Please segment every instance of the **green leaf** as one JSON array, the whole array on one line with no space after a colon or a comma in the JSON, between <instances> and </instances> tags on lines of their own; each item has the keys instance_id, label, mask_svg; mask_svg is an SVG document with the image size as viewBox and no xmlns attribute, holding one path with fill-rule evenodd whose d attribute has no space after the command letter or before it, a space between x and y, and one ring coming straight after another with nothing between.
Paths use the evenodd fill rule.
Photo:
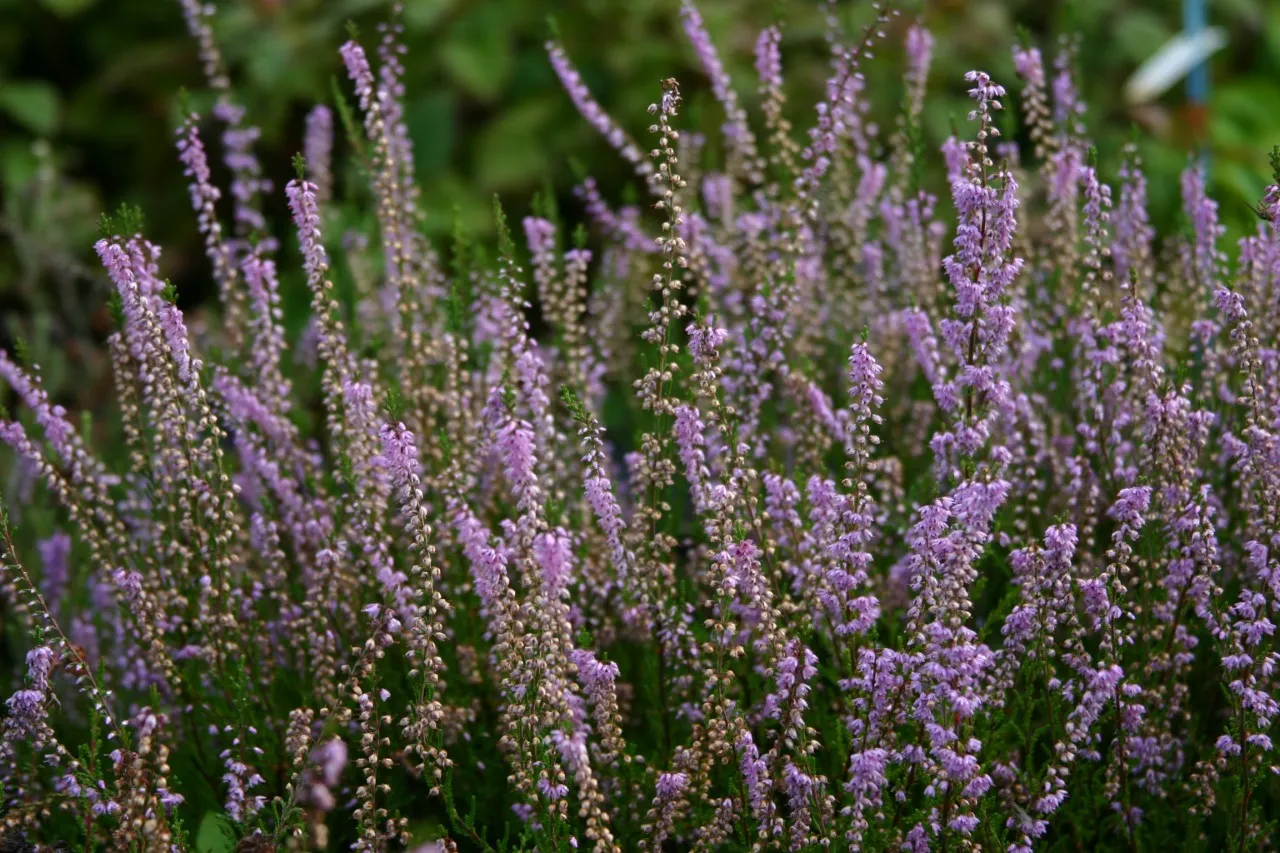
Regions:
<instances>
[{"instance_id":1,"label":"green leaf","mask_svg":"<svg viewBox=\"0 0 1280 853\"><path fill-rule=\"evenodd\" d=\"M77 14L94 4L97 0L43 0L43 5L59 17L68 18Z\"/></svg>"},{"instance_id":2,"label":"green leaf","mask_svg":"<svg viewBox=\"0 0 1280 853\"><path fill-rule=\"evenodd\" d=\"M407 29L414 32L420 32L428 29L438 23L441 19L455 4L455 0L418 0L407 5L402 15Z\"/></svg>"},{"instance_id":3,"label":"green leaf","mask_svg":"<svg viewBox=\"0 0 1280 853\"><path fill-rule=\"evenodd\" d=\"M502 190L539 183L548 165L547 146L530 142L545 136L554 109L548 101L534 101L503 111L483 130L478 141L476 171L480 182L486 190Z\"/></svg>"},{"instance_id":4,"label":"green leaf","mask_svg":"<svg viewBox=\"0 0 1280 853\"><path fill-rule=\"evenodd\" d=\"M12 139L0 147L0 180L9 187L18 187L24 185L34 177L40 165L39 159L33 151L29 140L21 140L15 133Z\"/></svg>"},{"instance_id":5,"label":"green leaf","mask_svg":"<svg viewBox=\"0 0 1280 853\"><path fill-rule=\"evenodd\" d=\"M0 83L0 109L37 135L48 136L55 130L59 115L59 95L53 85L43 81L10 81Z\"/></svg>"},{"instance_id":6,"label":"green leaf","mask_svg":"<svg viewBox=\"0 0 1280 853\"><path fill-rule=\"evenodd\" d=\"M92 5L97 0L43 0L43 5L50 9L54 14L64 18L72 17Z\"/></svg>"},{"instance_id":7,"label":"green leaf","mask_svg":"<svg viewBox=\"0 0 1280 853\"><path fill-rule=\"evenodd\" d=\"M495 98L505 87L513 66L513 52L509 46L507 20L501 7L496 4L475 4L469 14L459 20L451 30L441 54L445 66L451 76L462 86L477 97L487 100Z\"/></svg>"},{"instance_id":8,"label":"green leaf","mask_svg":"<svg viewBox=\"0 0 1280 853\"><path fill-rule=\"evenodd\" d=\"M455 112L458 100L454 92L440 90L406 104L406 123L414 145L415 163L419 180L444 172L450 164L456 133Z\"/></svg>"},{"instance_id":9,"label":"green leaf","mask_svg":"<svg viewBox=\"0 0 1280 853\"><path fill-rule=\"evenodd\" d=\"M195 846L198 853L230 853L234 848L234 839L225 819L216 812L206 812L201 819L196 835Z\"/></svg>"},{"instance_id":10,"label":"green leaf","mask_svg":"<svg viewBox=\"0 0 1280 853\"><path fill-rule=\"evenodd\" d=\"M1111 32L1114 34L1116 50L1128 61L1137 64L1154 54L1173 34L1164 17L1152 9L1134 9L1125 13Z\"/></svg>"},{"instance_id":11,"label":"green leaf","mask_svg":"<svg viewBox=\"0 0 1280 853\"><path fill-rule=\"evenodd\" d=\"M460 223L466 233L473 235L482 235L490 233L492 228L492 206L474 190L473 186L456 175L444 174L439 179L426 183L423 194L434 202L426 207L424 231L435 236L449 234L456 223Z\"/></svg>"}]
</instances>

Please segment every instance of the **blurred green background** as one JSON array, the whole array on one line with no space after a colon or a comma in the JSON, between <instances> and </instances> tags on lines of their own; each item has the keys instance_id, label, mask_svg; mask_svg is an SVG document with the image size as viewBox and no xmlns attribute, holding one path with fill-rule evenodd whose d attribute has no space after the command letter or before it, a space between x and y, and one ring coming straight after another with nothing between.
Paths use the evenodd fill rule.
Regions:
<instances>
[{"instance_id":1,"label":"blurred green background","mask_svg":"<svg viewBox=\"0 0 1280 853\"><path fill-rule=\"evenodd\" d=\"M165 273L176 282L184 307L198 311L209 293L206 267L173 142L181 88L207 105L207 90L177 0L0 0L0 336L26 339L58 396L73 394L65 379L103 371L98 341L110 324L104 308L106 289L91 251L99 213L127 201L144 209L150 237L165 247ZM644 110L667 75L681 78L686 96L685 123L715 134L721 118L679 25L679 0L409 0L406 12L408 115L431 232L447 232L457 211L470 231L483 233L489 226L491 196L501 193L513 217L523 216L535 191L553 191L570 221L579 215L571 194L577 162L599 180L607 196L620 198L632 179L623 163L576 113L549 67L543 45L553 12L566 48L601 103L639 138L647 122ZM1160 226L1178 227L1178 172L1195 146L1205 144L1225 218L1236 234L1247 228L1266 176L1266 151L1280 139L1280 1L1222 0L1209 6L1210 23L1226 28L1230 45L1214 58L1208 122L1192 121L1180 85L1138 114L1120 102L1123 81L1181 27L1179 0L1071 0L1023 2L950 0L903 6L903 19L866 71L880 126L891 128L900 90L901 28L920 13L937 39L925 129L930 147L941 141L953 116L963 116L963 71L980 66L1016 90L1009 50L1020 26L1050 59L1063 36L1075 39L1077 76L1090 107L1085 121L1100 150L1104 171L1113 174L1120 148L1136 122L1151 178L1153 217ZM290 157L300 146L304 115L315 103L330 100L347 21L357 22L371 51L391 4L385 0L220 0L215 24L237 95L263 134L258 153L278 190L290 175ZM807 128L828 64L817 0L700 0L706 23L749 107L757 104L751 50L760 27L782 19L790 105L797 128ZM109 383L77 381L70 405L93 407L92 394L109 394ZM869 15L867 3L840 3L852 26ZM267 201L278 228L285 224L281 192ZM209 126L205 137L217 159L216 130Z\"/></svg>"}]
</instances>

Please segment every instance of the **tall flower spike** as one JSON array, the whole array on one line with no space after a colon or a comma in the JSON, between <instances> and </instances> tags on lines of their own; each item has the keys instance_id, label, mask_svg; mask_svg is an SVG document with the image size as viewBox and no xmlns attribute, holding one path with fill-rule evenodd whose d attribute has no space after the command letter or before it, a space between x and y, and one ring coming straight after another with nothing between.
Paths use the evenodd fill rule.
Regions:
<instances>
[{"instance_id":1,"label":"tall flower spike","mask_svg":"<svg viewBox=\"0 0 1280 853\"><path fill-rule=\"evenodd\" d=\"M216 5L198 0L180 0L188 30L197 43L206 79L217 97L213 113L226 126L223 135L224 160L232 176L231 191L235 204L236 233L243 238L265 231L266 222L259 207L259 196L272 190L270 182L262 177L262 168L252 149L260 134L258 128L244 125L245 109L233 101L231 85L213 29ZM260 239L262 251L270 251L275 245L271 238Z\"/></svg>"},{"instance_id":2,"label":"tall flower spike","mask_svg":"<svg viewBox=\"0 0 1280 853\"><path fill-rule=\"evenodd\" d=\"M414 666L413 674L423 680L411 715L403 724L412 752L416 753L424 770L429 766L434 786L439 785L451 762L445 749L436 743L445 714L441 697L445 664L438 645L446 638L444 620L451 608L437 588L441 570L435 563L431 515L421 484L419 455L414 436L402 423L382 426L383 458L396 491L405 531L411 537L414 561L408 580L411 601L406 607L409 653Z\"/></svg>"},{"instance_id":3,"label":"tall flower spike","mask_svg":"<svg viewBox=\"0 0 1280 853\"><path fill-rule=\"evenodd\" d=\"M373 147L372 183L382 244L385 276L382 303L387 322L394 330L406 357L416 349L411 340L415 327L412 308L417 286L416 228L417 224L416 188L410 186L412 171L406 156L400 117L402 108L393 91L399 85L396 74L384 68L384 80L380 84L375 78L363 48L354 41L348 41L339 49L358 98L367 138Z\"/></svg>"},{"instance_id":4,"label":"tall flower spike","mask_svg":"<svg viewBox=\"0 0 1280 853\"><path fill-rule=\"evenodd\" d=\"M1154 232L1151 226L1147 209L1147 182L1136 147L1131 144L1125 147L1125 157L1120 170L1120 188L1113 229L1112 255L1115 279L1121 283L1128 282L1131 268L1137 273L1139 282L1149 286L1153 275L1152 269Z\"/></svg>"},{"instance_id":5,"label":"tall flower spike","mask_svg":"<svg viewBox=\"0 0 1280 853\"><path fill-rule=\"evenodd\" d=\"M372 386L358 379L359 371L350 351L340 309L329 274L328 256L323 244L316 186L308 181L294 179L285 189L296 226L316 320L319 354L324 366L322 378L328 428L331 439L352 456L351 461L361 472L372 476L373 458L376 454L376 428ZM376 491L365 496L376 501Z\"/></svg>"},{"instance_id":6,"label":"tall flower spike","mask_svg":"<svg viewBox=\"0 0 1280 853\"><path fill-rule=\"evenodd\" d=\"M915 114L922 108L935 39L926 27L917 22L912 24L905 37L905 49L908 65L906 75L908 90L908 110Z\"/></svg>"},{"instance_id":7,"label":"tall flower spike","mask_svg":"<svg viewBox=\"0 0 1280 853\"><path fill-rule=\"evenodd\" d=\"M328 106L319 103L307 115L304 140L304 154L307 165L307 170L317 187L317 199L320 204L324 204L332 197L333 187L331 160L333 141L333 122L332 113Z\"/></svg>"},{"instance_id":8,"label":"tall flower spike","mask_svg":"<svg viewBox=\"0 0 1280 853\"><path fill-rule=\"evenodd\" d=\"M1181 187L1184 209L1193 231L1194 237L1191 249L1191 267L1195 283L1201 291L1212 293L1219 282L1219 275L1224 259L1217 243L1225 232L1225 228L1219 222L1217 202L1208 195L1204 170L1200 165L1191 165L1182 172Z\"/></svg>"},{"instance_id":9,"label":"tall flower spike","mask_svg":"<svg viewBox=\"0 0 1280 853\"><path fill-rule=\"evenodd\" d=\"M189 189L192 205L197 215L198 228L204 239L206 255L212 267L213 277L218 288L220 301L226 314L226 330L234 347L238 346L244 335L243 321L245 309L245 302L234 254L225 241L217 210L217 204L221 197L221 191L212 183L211 172L198 128L199 116L193 113L186 117L179 131L177 146L185 174L189 179Z\"/></svg>"},{"instance_id":10,"label":"tall flower spike","mask_svg":"<svg viewBox=\"0 0 1280 853\"><path fill-rule=\"evenodd\" d=\"M546 42L546 48L552 67L578 111L643 178L652 173L652 168L639 147L619 125L597 103L561 45L555 40Z\"/></svg>"},{"instance_id":11,"label":"tall flower spike","mask_svg":"<svg viewBox=\"0 0 1280 853\"><path fill-rule=\"evenodd\" d=\"M897 15L897 10L884 7L877 3L872 6L876 13L876 18L864 27L860 43L853 48L834 36L841 28L832 3L827 14L828 40L832 42L833 72L826 82L826 97L817 104L815 125L808 130L809 144L801 153L807 163L795 181L796 190L802 201L802 212L808 216L816 216L818 188L830 167L841 134L847 134L856 120L859 97L865 87L865 79L859 70L862 57L870 55L870 49L876 41L886 36L886 24Z\"/></svg>"},{"instance_id":12,"label":"tall flower spike","mask_svg":"<svg viewBox=\"0 0 1280 853\"><path fill-rule=\"evenodd\" d=\"M1009 382L995 372L1003 360L1014 324L1014 310L1005 295L1023 267L1022 259L1010 256L1017 223L1018 193L1015 179L1005 166L995 171L988 140L1000 134L992 123L992 112L1000 109L1005 90L982 71L970 71L964 77L973 85L968 94L976 103L968 118L979 123L976 140L966 144L969 154L962 175L952 180L952 193L959 217L952 255L943 260L943 269L955 292L954 317L942 321L943 336L960 363L954 380L934 387L939 403L956 417L954 432L940 433L934 440L935 449L944 455L954 451L967 457L975 454L988 437L990 413L1009 404Z\"/></svg>"},{"instance_id":13,"label":"tall flower spike","mask_svg":"<svg viewBox=\"0 0 1280 853\"><path fill-rule=\"evenodd\" d=\"M713 92L725 111L726 119L723 130L732 158L730 169L740 177L753 183L759 180L756 161L758 156L755 138L748 123L745 109L740 105L737 94L706 29L702 16L692 0L683 0L681 7L682 22L686 35L693 47L704 72L711 81Z\"/></svg>"}]
</instances>

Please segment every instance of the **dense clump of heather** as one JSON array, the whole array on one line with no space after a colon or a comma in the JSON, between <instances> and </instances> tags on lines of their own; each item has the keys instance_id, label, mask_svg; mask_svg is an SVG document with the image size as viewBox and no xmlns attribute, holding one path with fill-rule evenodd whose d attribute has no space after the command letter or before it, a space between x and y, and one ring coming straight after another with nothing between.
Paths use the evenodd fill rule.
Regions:
<instances>
[{"instance_id":1,"label":"dense clump of heather","mask_svg":"<svg viewBox=\"0 0 1280 853\"><path fill-rule=\"evenodd\" d=\"M2 593L27 655L0 724L0 771L7 838L88 850L790 850L1258 850L1275 846L1277 661L1274 619L1280 594L1280 366L1271 332L1280 325L1280 185L1263 189L1258 228L1230 253L1200 164L1182 177L1186 230L1158 237L1149 225L1143 168L1133 151L1108 175L1092 155L1069 58L1049 64L1029 45L1013 49L1017 81L966 74L971 111L939 152L918 144L933 39L918 24L907 29L900 119L889 129L871 124L862 75L892 13L848 39L831 27L832 76L805 129L788 123L781 31L771 26L757 40L760 115L736 93L691 1L679 18L724 111L723 148L682 130L680 83L660 84L642 142L596 104L562 44L548 43L549 60L584 117L635 169L650 194L640 206L616 206L584 179L577 236L553 210L499 227L497 247L427 244L405 120L398 28L387 26L373 58L354 39L341 48L355 104L315 108L287 198L299 251L264 238L266 182L201 5L185 3L215 99L228 188L217 187L196 114L181 125L176 145L222 304L216 325L193 331L163 279L164 257L129 216L111 219L96 249L114 289L119 328L109 339L125 453L100 456L19 355L0 354L0 373L23 407L0 421L0 436L55 506L60 529L26 549L6 521ZM312 322L296 342L282 327L280 268L305 275ZM339 195L332 156L335 118L345 119L367 189ZM338 233L333 207L367 198L377 231ZM1000 135L1009 102L1018 101L1026 151ZM946 164L945 192L920 185L926 159Z\"/></svg>"}]
</instances>

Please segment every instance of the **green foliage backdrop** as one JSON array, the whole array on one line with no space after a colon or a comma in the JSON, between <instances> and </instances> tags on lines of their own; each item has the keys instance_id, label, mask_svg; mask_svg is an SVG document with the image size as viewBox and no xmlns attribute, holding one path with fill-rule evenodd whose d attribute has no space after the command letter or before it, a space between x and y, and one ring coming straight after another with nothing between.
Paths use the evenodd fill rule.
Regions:
<instances>
[{"instance_id":1,"label":"green foliage backdrop","mask_svg":"<svg viewBox=\"0 0 1280 853\"><path fill-rule=\"evenodd\" d=\"M207 104L199 63L175 0L0 0L0 279L0 337L27 339L54 393L69 393L60 379L69 371L102 371L97 342L108 325L103 279L90 255L98 213L128 202L143 209L186 309L201 305L209 294L207 273L172 142L182 89L198 104ZM579 170L592 173L611 197L627 192L629 172L576 113L547 62L543 45L552 14L565 45L600 102L629 129L640 131L661 77L678 76L688 96L687 119L714 135L721 118L680 29L677 0L411 0L406 11L408 114L432 233L443 236L457 217L474 234L491 228L491 198L500 193L513 215L522 216L535 192L553 192L572 221L578 215L570 191ZM1170 0L936 0L903 4L904 21L919 13L938 37L931 112L925 115L926 142L933 150L965 107L960 77L968 67L986 67L1001 78L1012 76L1008 46L1020 28L1051 56L1063 37L1076 40L1078 72L1090 110L1086 121L1107 168L1137 123L1150 174L1154 219L1163 227L1177 227L1177 175L1191 149L1204 144L1231 232L1243 232L1266 173L1265 152L1280 136L1280 5L1264 0L1221 0L1210 5L1210 22L1228 29L1230 46L1214 59L1212 98L1206 122L1185 110L1181 86L1138 112L1121 102L1123 81L1180 28L1179 4ZM287 178L308 108L333 98L333 80L343 80L336 50L350 21L369 33L387 14L390 0L219 0L216 23L238 98L261 131L260 157L278 188ZM740 90L755 101L751 49L761 26L785 19L784 53L795 125L806 127L827 66L818 0L703 0L698 4ZM899 83L895 61L872 66L873 101L890 106ZM869 3L837 3L853 22L866 19ZM268 207L283 222L283 199L277 191ZM110 384L78 383L93 392Z\"/></svg>"}]
</instances>

